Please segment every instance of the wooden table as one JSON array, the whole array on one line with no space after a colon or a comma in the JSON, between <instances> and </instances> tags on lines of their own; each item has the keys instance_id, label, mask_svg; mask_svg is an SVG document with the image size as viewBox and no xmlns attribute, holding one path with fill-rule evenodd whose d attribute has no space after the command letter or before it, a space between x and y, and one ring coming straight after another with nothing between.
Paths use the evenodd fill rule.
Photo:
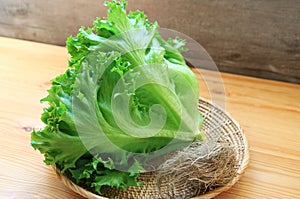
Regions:
<instances>
[{"instance_id":1,"label":"wooden table","mask_svg":"<svg viewBox=\"0 0 300 199\"><path fill-rule=\"evenodd\" d=\"M50 87L49 80L66 70L68 56L65 48L56 46L0 37L0 83L1 87L0 108L0 149L1 153L0 164L0 198L80 198L82 197L72 192L60 182L50 168L43 163L43 157L38 151L34 151L30 144L30 134L33 128L38 128L43 125L39 119L44 105L39 104L39 100L46 95L46 89ZM285 83L229 74L221 73L225 88L226 102L226 110L240 123L247 137L250 148L250 164L246 172L237 184L230 190L221 194L216 198L300 198L300 85ZM211 93L223 94L220 90L214 89L208 90L199 75L199 80L202 97L209 98ZM208 71L202 71L208 78L214 84L215 77L213 73Z\"/></svg>"}]
</instances>

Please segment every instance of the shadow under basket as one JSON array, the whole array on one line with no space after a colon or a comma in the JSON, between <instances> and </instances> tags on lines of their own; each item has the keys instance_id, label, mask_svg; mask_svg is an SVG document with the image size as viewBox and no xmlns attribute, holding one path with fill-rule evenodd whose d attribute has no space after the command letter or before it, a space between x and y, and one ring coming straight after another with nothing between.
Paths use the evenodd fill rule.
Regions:
<instances>
[{"instance_id":1,"label":"shadow under basket","mask_svg":"<svg viewBox=\"0 0 300 199\"><path fill-rule=\"evenodd\" d=\"M242 130L237 122L226 112L211 102L200 97L198 105L198 109L204 118L204 122L200 130L205 133L208 138L219 136L215 134L221 134L225 141L230 146L239 146L234 148L234 152L236 160L236 166L235 164L236 171L235 176L227 184L197 196L189 197L188 194L191 190L181 188L183 192L187 192L186 197L174 197L177 198L191 198L195 199L206 198L212 198L229 189L238 181L248 165L249 159L249 154L247 140ZM155 178L155 172L143 173L138 179L145 183L141 186L136 187L134 186L129 187L124 191L120 189L110 188L106 191L106 197L94 194L77 185L64 175L54 166L52 166L59 179L68 187L75 192L86 198L97 199L105 199L109 198L122 199L126 198L131 199L141 198L142 199L156 199L163 198L157 189ZM217 128L217 130L211 130Z\"/></svg>"}]
</instances>

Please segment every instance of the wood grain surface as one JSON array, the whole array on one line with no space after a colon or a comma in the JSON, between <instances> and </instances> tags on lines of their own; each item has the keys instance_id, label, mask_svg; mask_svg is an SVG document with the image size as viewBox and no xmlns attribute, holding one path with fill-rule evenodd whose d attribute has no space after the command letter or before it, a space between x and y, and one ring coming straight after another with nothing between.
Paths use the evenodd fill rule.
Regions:
<instances>
[{"instance_id":1,"label":"wood grain surface","mask_svg":"<svg viewBox=\"0 0 300 199\"><path fill-rule=\"evenodd\" d=\"M128 0L129 11L139 9L145 11L151 21L158 21L161 27L173 29L188 35L203 45L216 62L221 71L292 82L300 83L300 0L252 0L228 0L224 1L214 0L146 0ZM92 21L97 17L106 17L106 9L103 5L104 0L63 0L42 1L28 0L0 0L0 35L54 44L65 45L66 38L70 35L75 35L80 26L92 26Z\"/></svg>"},{"instance_id":2,"label":"wood grain surface","mask_svg":"<svg viewBox=\"0 0 300 199\"><path fill-rule=\"evenodd\" d=\"M224 73L218 74L211 71L201 70L198 75L201 92L201 96L209 99L214 95L217 102L225 94L226 99L225 103L226 109L240 124L244 130L250 146L250 164L244 175L234 187L218 196L219 199L270 198L299 198L300 192L300 85L260 79ZM49 80L66 70L68 56L65 48L56 46L0 37L0 137L0 149L1 153L0 164L0 198L71 198L78 199L82 197L73 193L58 180L52 170L43 163L43 156L30 147L30 133L33 128L39 128L43 126L39 119L44 105L40 104L39 100L46 95L46 90L51 85ZM222 77L223 84L217 78ZM209 89L207 85L211 85Z\"/></svg>"}]
</instances>

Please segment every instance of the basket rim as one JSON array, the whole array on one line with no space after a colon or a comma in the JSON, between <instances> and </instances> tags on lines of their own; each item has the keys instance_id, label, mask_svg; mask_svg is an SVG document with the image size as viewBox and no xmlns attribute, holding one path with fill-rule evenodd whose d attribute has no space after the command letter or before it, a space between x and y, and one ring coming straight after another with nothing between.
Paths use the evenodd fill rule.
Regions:
<instances>
[{"instance_id":1,"label":"basket rim","mask_svg":"<svg viewBox=\"0 0 300 199\"><path fill-rule=\"evenodd\" d=\"M238 168L236 176L226 185L222 187L217 188L206 193L201 195L190 198L191 199L197 199L212 198L216 196L225 191L229 190L233 185L237 183L237 182L245 172L245 171L249 164L249 159L250 159L248 142L247 141L246 136L239 123L225 110L221 108L215 103L207 99L200 97L199 100L199 104L201 101L210 105L222 112L226 115L237 128L241 138L243 147L243 156L242 161ZM73 191L86 198L101 199L109 199L109 198L98 195L87 190L82 187L81 187L69 179L69 178L62 174L60 170L55 165L51 165L52 169L53 169L57 176L63 183L64 184Z\"/></svg>"},{"instance_id":2,"label":"basket rim","mask_svg":"<svg viewBox=\"0 0 300 199\"><path fill-rule=\"evenodd\" d=\"M243 130L240 125L234 117L232 117L230 113L222 108L217 104L216 103L204 98L200 97L198 101L202 101L211 105L215 108L223 112L226 116L230 118L231 122L236 126L239 131L240 135L242 139L244 156L238 170L237 171L237 175L225 186L217 188L202 195L196 196L189 199L197 199L212 198L220 194L221 193L226 191L230 189L233 185L237 183L238 181L242 176L249 165L250 156L249 153L249 147L247 139L245 134Z\"/></svg>"}]
</instances>

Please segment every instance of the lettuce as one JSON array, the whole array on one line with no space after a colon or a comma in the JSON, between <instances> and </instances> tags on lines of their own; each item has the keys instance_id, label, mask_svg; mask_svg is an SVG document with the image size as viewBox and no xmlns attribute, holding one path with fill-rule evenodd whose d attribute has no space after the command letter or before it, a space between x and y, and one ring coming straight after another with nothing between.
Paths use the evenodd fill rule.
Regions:
<instances>
[{"instance_id":1,"label":"lettuce","mask_svg":"<svg viewBox=\"0 0 300 199\"><path fill-rule=\"evenodd\" d=\"M124 189L128 186L138 186L143 183L136 181L140 173L148 171L159 163L159 159L171 152L178 149L195 140L202 140L202 135L198 128L202 123L202 118L197 109L199 91L197 79L186 64L180 51L184 49L185 41L177 38L165 41L158 32L158 24L149 22L143 12L137 11L126 13L126 1L112 1L105 3L108 7L108 14L106 19L96 19L92 28L81 27L77 36L68 38L66 42L68 51L72 58L68 62L69 67L64 74L57 76L52 82L52 86L48 91L48 95L40 101L48 103L48 107L44 109L41 119L46 125L42 130L31 132L31 144L34 149L38 149L45 157L44 162L49 165L54 164L66 175L78 184L101 195L101 186L112 186Z\"/></svg>"}]
</instances>

